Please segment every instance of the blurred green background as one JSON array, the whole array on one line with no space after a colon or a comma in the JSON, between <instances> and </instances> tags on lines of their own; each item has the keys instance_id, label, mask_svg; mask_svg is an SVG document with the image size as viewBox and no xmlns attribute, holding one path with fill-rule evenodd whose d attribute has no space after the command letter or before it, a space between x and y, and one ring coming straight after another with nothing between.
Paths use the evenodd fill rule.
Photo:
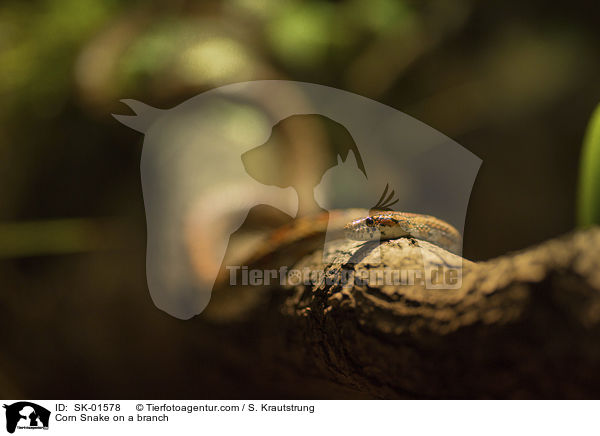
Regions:
<instances>
[{"instance_id":1,"label":"blurred green background","mask_svg":"<svg viewBox=\"0 0 600 436\"><path fill-rule=\"evenodd\" d=\"M235 379L236 371L223 364L236 358L218 356L203 347L202 325L174 320L153 306L145 282L145 222L139 170L143 136L115 122L110 113L128 113L118 99L133 98L167 109L205 90L228 83L257 79L290 79L333 86L380 101L413 116L457 141L484 160L471 196L466 225L464 257L485 260L567 232L574 227L579 155L587 122L600 97L600 4L587 0L565 2L445 0L427 1L387 0L362 1L238 0L221 1L5 0L0 5L0 263L1 293L0 392L5 397L53 398L88 397L289 397L310 395L310 390L263 377ZM346 395L332 389L331 396Z\"/></svg>"}]
</instances>

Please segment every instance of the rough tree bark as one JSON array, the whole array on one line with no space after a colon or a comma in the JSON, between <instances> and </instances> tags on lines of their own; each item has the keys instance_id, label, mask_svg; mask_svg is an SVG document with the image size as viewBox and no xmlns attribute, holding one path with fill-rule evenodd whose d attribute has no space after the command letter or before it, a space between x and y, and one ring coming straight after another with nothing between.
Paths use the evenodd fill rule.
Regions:
<instances>
[{"instance_id":1,"label":"rough tree bark","mask_svg":"<svg viewBox=\"0 0 600 436\"><path fill-rule=\"evenodd\" d=\"M509 254L487 262L476 263L460 258L426 242L403 238L378 244L340 240L331 249L324 264L321 250L303 256L293 267L321 273L335 283L318 282L313 285L251 287L245 286L217 289L203 318L217 326L236 324L235 330L259 329L261 340L252 349L273 364L273 371L285 370L289 377L316 377L349 389L358 396L378 398L591 398L600 396L600 229L596 228L571 234L518 253ZM387 269L406 270L423 268L424 264L444 271L462 265L462 286L453 290L431 290L419 283L395 285L376 283L372 272Z\"/></svg>"}]
</instances>

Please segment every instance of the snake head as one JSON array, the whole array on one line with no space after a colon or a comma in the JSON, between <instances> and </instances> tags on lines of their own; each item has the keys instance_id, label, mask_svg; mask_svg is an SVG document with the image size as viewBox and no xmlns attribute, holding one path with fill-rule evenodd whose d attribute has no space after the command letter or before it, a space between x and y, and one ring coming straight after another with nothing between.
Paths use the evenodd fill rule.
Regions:
<instances>
[{"instance_id":1,"label":"snake head","mask_svg":"<svg viewBox=\"0 0 600 436\"><path fill-rule=\"evenodd\" d=\"M379 240L380 236L380 230L376 219L370 216L355 220L344 226L344 235L349 239L362 241Z\"/></svg>"}]
</instances>

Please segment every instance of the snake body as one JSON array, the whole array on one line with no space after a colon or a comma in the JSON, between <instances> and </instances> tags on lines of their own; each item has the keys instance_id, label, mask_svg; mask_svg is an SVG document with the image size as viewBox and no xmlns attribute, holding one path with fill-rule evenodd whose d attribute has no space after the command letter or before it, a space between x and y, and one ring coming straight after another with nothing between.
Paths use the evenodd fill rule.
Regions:
<instances>
[{"instance_id":1,"label":"snake body","mask_svg":"<svg viewBox=\"0 0 600 436\"><path fill-rule=\"evenodd\" d=\"M325 213L298 218L274 231L260 244L255 248L252 255L245 263L252 265L256 265L263 261L270 262L275 255L280 262L283 257L293 263L292 259L297 259L313 251L323 247L323 235L327 232L331 233L332 239L345 237L352 240L364 241L393 239L404 237L410 237L427 241L455 254L461 255L462 242L460 234L453 226L440 219L428 215L400 212L381 211L362 209L345 209L341 210L331 210Z\"/></svg>"},{"instance_id":2,"label":"snake body","mask_svg":"<svg viewBox=\"0 0 600 436\"><path fill-rule=\"evenodd\" d=\"M459 232L451 225L433 216L412 213L389 211L374 212L366 217L355 220L347 224L344 228L344 234L349 239L362 241L394 239L404 237L411 237L427 241L456 254L460 254L462 246L462 240Z\"/></svg>"}]
</instances>

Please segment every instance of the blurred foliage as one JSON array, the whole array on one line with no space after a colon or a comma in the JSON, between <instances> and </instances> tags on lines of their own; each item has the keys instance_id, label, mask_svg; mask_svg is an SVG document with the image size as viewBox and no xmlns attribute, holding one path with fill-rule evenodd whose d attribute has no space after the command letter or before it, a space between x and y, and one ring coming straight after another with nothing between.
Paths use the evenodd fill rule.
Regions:
<instances>
[{"instance_id":1,"label":"blurred foliage","mask_svg":"<svg viewBox=\"0 0 600 436\"><path fill-rule=\"evenodd\" d=\"M600 104L593 113L588 126L583 145L581 156L581 164L579 184L578 213L578 224L583 227L595 224L600 225Z\"/></svg>"},{"instance_id":2,"label":"blurred foliage","mask_svg":"<svg viewBox=\"0 0 600 436\"><path fill-rule=\"evenodd\" d=\"M9 115L8 110L24 105L29 109L34 108L39 111L56 115L63 105L71 83L72 69L72 60L83 42L91 36L104 23L115 13L115 5L113 1L83 0L64 0L56 1L48 0L37 2L4 2L0 7L0 82L0 92L3 96L1 116L5 117Z\"/></svg>"},{"instance_id":3,"label":"blurred foliage","mask_svg":"<svg viewBox=\"0 0 600 436\"><path fill-rule=\"evenodd\" d=\"M107 144L124 139L108 115L119 110L118 99L132 96L155 105L168 107L207 89L228 83L256 79L294 79L334 86L394 105L457 139L481 129L513 129L530 119L529 132L539 132L535 119L580 92L582 83L589 83L587 94L597 91L590 82L598 63L592 55L598 42L592 25L586 26L582 14L567 19L569 13L550 8L541 16L533 6L514 6L486 5L470 0L417 2L409 0L340 1L282 0L232 0L220 1L128 2L116 0L41 0L25 2L7 0L0 5L0 147L1 152L0 219L9 221L121 214L128 205L125 192L120 198L109 187L125 183L131 191L137 188L112 173L99 183L107 167L133 180L138 149L123 150ZM562 118L567 128L574 118ZM58 243L56 253L64 252Z\"/></svg>"},{"instance_id":4,"label":"blurred foliage","mask_svg":"<svg viewBox=\"0 0 600 436\"><path fill-rule=\"evenodd\" d=\"M111 243L98 237L101 224L95 221L87 219L57 219L59 220L35 221L24 221L9 223L0 223L0 258L26 257L53 254L75 253L112 248Z\"/></svg>"}]
</instances>

